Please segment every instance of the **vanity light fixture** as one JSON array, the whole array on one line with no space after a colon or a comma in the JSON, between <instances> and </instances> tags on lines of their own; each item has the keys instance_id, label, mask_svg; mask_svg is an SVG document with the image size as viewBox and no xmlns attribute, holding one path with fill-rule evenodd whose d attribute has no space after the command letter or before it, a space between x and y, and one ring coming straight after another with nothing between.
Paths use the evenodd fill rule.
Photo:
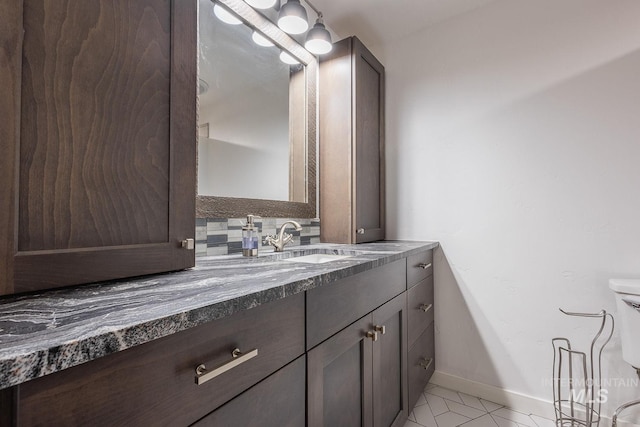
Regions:
<instances>
[{"instance_id":1,"label":"vanity light fixture","mask_svg":"<svg viewBox=\"0 0 640 427\"><path fill-rule=\"evenodd\" d=\"M217 3L213 7L214 13L217 18L226 23L232 25L237 25L242 24L242 21L226 9Z\"/></svg>"},{"instance_id":2,"label":"vanity light fixture","mask_svg":"<svg viewBox=\"0 0 640 427\"><path fill-rule=\"evenodd\" d=\"M246 3L253 7L257 9L267 9L271 8L275 6L278 0L245 0Z\"/></svg>"},{"instance_id":3,"label":"vanity light fixture","mask_svg":"<svg viewBox=\"0 0 640 427\"><path fill-rule=\"evenodd\" d=\"M318 17L314 26L307 34L305 44L305 48L311 53L317 55L325 54L331 51L333 46L330 33L326 28L323 22L323 17L322 12L316 11ZM311 6L315 10L315 7Z\"/></svg>"},{"instance_id":4,"label":"vanity light fixture","mask_svg":"<svg viewBox=\"0 0 640 427\"><path fill-rule=\"evenodd\" d=\"M280 56L279 56L281 61L287 64L292 65L296 65L300 63L299 61L285 51L281 51Z\"/></svg>"},{"instance_id":5,"label":"vanity light fixture","mask_svg":"<svg viewBox=\"0 0 640 427\"><path fill-rule=\"evenodd\" d=\"M258 45L265 47L270 47L274 46L274 42L273 44L272 42L257 31L254 30L252 34L252 40Z\"/></svg>"},{"instance_id":6,"label":"vanity light fixture","mask_svg":"<svg viewBox=\"0 0 640 427\"><path fill-rule=\"evenodd\" d=\"M289 34L302 34L309 28L306 9L300 4L300 0L288 0L287 3L282 6L279 13L277 24L282 30Z\"/></svg>"}]
</instances>

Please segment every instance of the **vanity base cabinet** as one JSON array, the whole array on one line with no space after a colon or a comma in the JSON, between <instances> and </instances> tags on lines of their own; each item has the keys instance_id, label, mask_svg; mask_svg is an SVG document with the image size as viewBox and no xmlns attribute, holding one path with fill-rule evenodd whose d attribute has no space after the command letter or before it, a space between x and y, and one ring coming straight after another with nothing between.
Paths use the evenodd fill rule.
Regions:
<instances>
[{"instance_id":1,"label":"vanity base cabinet","mask_svg":"<svg viewBox=\"0 0 640 427\"><path fill-rule=\"evenodd\" d=\"M145 426L152 425L188 425L193 423L298 357L304 354L304 296L299 294L251 309L199 326L47 376L18 385L18 425L30 426L109 425ZM233 360L232 351L237 348L245 355L257 349L255 356L202 384L196 385L196 367L203 363L208 371L227 365Z\"/></svg>"},{"instance_id":2,"label":"vanity base cabinet","mask_svg":"<svg viewBox=\"0 0 640 427\"><path fill-rule=\"evenodd\" d=\"M374 426L403 426L409 413L408 400L407 369L406 357L407 351L407 312L405 295L401 294L372 313L374 330L378 332L378 341L373 343L373 402Z\"/></svg>"},{"instance_id":3,"label":"vanity base cabinet","mask_svg":"<svg viewBox=\"0 0 640 427\"><path fill-rule=\"evenodd\" d=\"M306 370L305 357L301 356L293 362L259 383L194 424L193 427L277 427L304 427L306 414L305 407L305 380Z\"/></svg>"},{"instance_id":4,"label":"vanity base cabinet","mask_svg":"<svg viewBox=\"0 0 640 427\"><path fill-rule=\"evenodd\" d=\"M409 390L408 395L409 399L408 403L410 408L414 407L424 389L428 383L435 370L435 356L434 333L433 323L432 323L417 340L414 346L409 349L408 358L408 374Z\"/></svg>"},{"instance_id":5,"label":"vanity base cabinet","mask_svg":"<svg viewBox=\"0 0 640 427\"><path fill-rule=\"evenodd\" d=\"M434 294L433 251L429 250L414 255L407 258L407 279L408 341L408 351L409 407L413 408L435 370L434 314Z\"/></svg>"},{"instance_id":6,"label":"vanity base cabinet","mask_svg":"<svg viewBox=\"0 0 640 427\"><path fill-rule=\"evenodd\" d=\"M365 335L372 330L371 316L366 316L341 331L334 336L308 352L308 386L307 384L308 427L373 426L373 405L372 392L373 376L372 353L373 341Z\"/></svg>"},{"instance_id":7,"label":"vanity base cabinet","mask_svg":"<svg viewBox=\"0 0 640 427\"><path fill-rule=\"evenodd\" d=\"M308 425L332 427L343 426L383 427L402 426L408 415L406 348L406 300L404 293L399 295L364 317L358 320L308 352Z\"/></svg>"}]
</instances>

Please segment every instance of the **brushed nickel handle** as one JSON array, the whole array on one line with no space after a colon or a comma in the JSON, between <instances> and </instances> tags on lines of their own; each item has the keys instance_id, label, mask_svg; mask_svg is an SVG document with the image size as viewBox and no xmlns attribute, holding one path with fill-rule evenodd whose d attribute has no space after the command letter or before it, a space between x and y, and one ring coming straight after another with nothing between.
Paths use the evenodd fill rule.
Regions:
<instances>
[{"instance_id":1,"label":"brushed nickel handle","mask_svg":"<svg viewBox=\"0 0 640 427\"><path fill-rule=\"evenodd\" d=\"M357 231L357 235L358 234L364 235L366 230L364 228L360 228L358 229L357 229L356 233Z\"/></svg>"},{"instance_id":2,"label":"brushed nickel handle","mask_svg":"<svg viewBox=\"0 0 640 427\"><path fill-rule=\"evenodd\" d=\"M366 333L366 337L372 339L374 342L378 340L378 333L374 331L369 331Z\"/></svg>"},{"instance_id":3,"label":"brushed nickel handle","mask_svg":"<svg viewBox=\"0 0 640 427\"><path fill-rule=\"evenodd\" d=\"M421 263L416 266L425 270L430 268L432 267L432 263L427 263L429 264L423 263Z\"/></svg>"},{"instance_id":4,"label":"brushed nickel handle","mask_svg":"<svg viewBox=\"0 0 640 427\"><path fill-rule=\"evenodd\" d=\"M421 304L420 307L421 310L426 313L427 312L433 307L433 304L427 304L429 305L423 304Z\"/></svg>"},{"instance_id":5,"label":"brushed nickel handle","mask_svg":"<svg viewBox=\"0 0 640 427\"><path fill-rule=\"evenodd\" d=\"M210 380L257 356L258 354L258 349L254 349L246 353L243 353L237 348L232 351L232 360L223 364L209 372L203 363L196 367L196 374L195 381L197 385L201 385Z\"/></svg>"},{"instance_id":6,"label":"brushed nickel handle","mask_svg":"<svg viewBox=\"0 0 640 427\"><path fill-rule=\"evenodd\" d=\"M386 332L386 327L383 325L376 325L374 328L374 329L376 332L380 332L380 334L384 335Z\"/></svg>"},{"instance_id":7,"label":"brushed nickel handle","mask_svg":"<svg viewBox=\"0 0 640 427\"><path fill-rule=\"evenodd\" d=\"M188 250L193 250L195 247L195 243L194 239L190 238L189 238L181 241L181 247Z\"/></svg>"},{"instance_id":8,"label":"brushed nickel handle","mask_svg":"<svg viewBox=\"0 0 640 427\"><path fill-rule=\"evenodd\" d=\"M428 370L431 365L433 362L433 358L428 358L430 359L423 358L423 359L419 364L419 366L426 370Z\"/></svg>"}]
</instances>

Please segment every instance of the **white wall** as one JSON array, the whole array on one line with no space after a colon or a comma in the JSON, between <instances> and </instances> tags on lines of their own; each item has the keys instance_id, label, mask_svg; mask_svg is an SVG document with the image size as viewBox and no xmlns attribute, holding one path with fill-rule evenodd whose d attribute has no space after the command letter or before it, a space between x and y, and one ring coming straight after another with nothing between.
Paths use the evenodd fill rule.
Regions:
<instances>
[{"instance_id":1,"label":"white wall","mask_svg":"<svg viewBox=\"0 0 640 427\"><path fill-rule=\"evenodd\" d=\"M616 310L608 284L609 277L640 277L640 0L510 0L498 1L398 41L378 47L387 71L388 238L440 240L442 251L437 255L436 274L437 371L551 401L551 386L544 382L551 377L552 337L570 336L580 345L591 337L597 325L588 320L577 321L561 316L557 307L578 311ZM617 336L605 355L605 376L635 380L635 372L623 361ZM611 387L605 411L609 413L622 402L640 398L640 387Z\"/></svg>"}]
</instances>

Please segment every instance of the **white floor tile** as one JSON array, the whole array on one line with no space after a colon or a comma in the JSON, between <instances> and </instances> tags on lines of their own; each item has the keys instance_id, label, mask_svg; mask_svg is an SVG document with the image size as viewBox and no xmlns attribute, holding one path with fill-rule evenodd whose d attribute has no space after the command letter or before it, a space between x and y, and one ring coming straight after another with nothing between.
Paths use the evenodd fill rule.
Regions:
<instances>
[{"instance_id":1,"label":"white floor tile","mask_svg":"<svg viewBox=\"0 0 640 427\"><path fill-rule=\"evenodd\" d=\"M499 427L518 427L517 423L497 416L492 416L493 420L497 423Z\"/></svg>"},{"instance_id":2,"label":"white floor tile","mask_svg":"<svg viewBox=\"0 0 640 427\"><path fill-rule=\"evenodd\" d=\"M416 422L416 420L415 415L413 411L411 411L408 418L411 421Z\"/></svg>"},{"instance_id":3,"label":"white floor tile","mask_svg":"<svg viewBox=\"0 0 640 427\"><path fill-rule=\"evenodd\" d=\"M418 424L410 420L407 420L404 425L404 427L423 427Z\"/></svg>"},{"instance_id":4,"label":"white floor tile","mask_svg":"<svg viewBox=\"0 0 640 427\"><path fill-rule=\"evenodd\" d=\"M529 416L519 412L517 412L507 408L502 408L492 412L492 415L506 419L525 426L532 427L538 427L535 423Z\"/></svg>"},{"instance_id":5,"label":"white floor tile","mask_svg":"<svg viewBox=\"0 0 640 427\"><path fill-rule=\"evenodd\" d=\"M554 421L535 415L530 415L530 416L535 423L536 423L538 427L556 427L556 425Z\"/></svg>"},{"instance_id":6,"label":"white floor tile","mask_svg":"<svg viewBox=\"0 0 640 427\"><path fill-rule=\"evenodd\" d=\"M423 393L422 392L419 398L416 403L416 406L418 406L422 405L427 404L427 401Z\"/></svg>"},{"instance_id":7,"label":"white floor tile","mask_svg":"<svg viewBox=\"0 0 640 427\"><path fill-rule=\"evenodd\" d=\"M414 413L416 422L423 426L428 427L438 427L434 417L429 406L427 405L422 405L414 409Z\"/></svg>"},{"instance_id":8,"label":"white floor tile","mask_svg":"<svg viewBox=\"0 0 640 427\"><path fill-rule=\"evenodd\" d=\"M432 412L434 416L436 416L449 411L448 407L445 402L444 399L438 396L430 394L426 394L426 399Z\"/></svg>"},{"instance_id":9,"label":"white floor tile","mask_svg":"<svg viewBox=\"0 0 640 427\"><path fill-rule=\"evenodd\" d=\"M456 427L469 421L470 421L470 418L451 412L447 412L436 417L437 427Z\"/></svg>"},{"instance_id":10,"label":"white floor tile","mask_svg":"<svg viewBox=\"0 0 640 427\"><path fill-rule=\"evenodd\" d=\"M428 383L426 387L425 386L425 391L427 391L431 389L432 388L436 387L436 385L431 383Z\"/></svg>"},{"instance_id":11,"label":"white floor tile","mask_svg":"<svg viewBox=\"0 0 640 427\"><path fill-rule=\"evenodd\" d=\"M498 427L498 425L494 420L489 414L487 414L483 416L470 421L466 423L461 425L461 427Z\"/></svg>"},{"instance_id":12,"label":"white floor tile","mask_svg":"<svg viewBox=\"0 0 640 427\"><path fill-rule=\"evenodd\" d=\"M445 403L446 403L450 411L454 412L467 417L473 419L480 417L486 413L486 411L482 411L453 401L449 401L445 399Z\"/></svg>"},{"instance_id":13,"label":"white floor tile","mask_svg":"<svg viewBox=\"0 0 640 427\"><path fill-rule=\"evenodd\" d=\"M487 409L482 405L481 400L476 397L472 396L462 393L458 392L459 395L463 401L463 403L467 406L469 406L487 413Z\"/></svg>"},{"instance_id":14,"label":"white floor tile","mask_svg":"<svg viewBox=\"0 0 640 427\"><path fill-rule=\"evenodd\" d=\"M429 393L439 396L443 398L463 404L463 402L459 395L454 391L440 387L435 387L431 389L430 388Z\"/></svg>"},{"instance_id":15,"label":"white floor tile","mask_svg":"<svg viewBox=\"0 0 640 427\"><path fill-rule=\"evenodd\" d=\"M491 412L498 409L503 407L503 405L500 405L493 402L482 399L480 399L481 402L488 412Z\"/></svg>"}]
</instances>

